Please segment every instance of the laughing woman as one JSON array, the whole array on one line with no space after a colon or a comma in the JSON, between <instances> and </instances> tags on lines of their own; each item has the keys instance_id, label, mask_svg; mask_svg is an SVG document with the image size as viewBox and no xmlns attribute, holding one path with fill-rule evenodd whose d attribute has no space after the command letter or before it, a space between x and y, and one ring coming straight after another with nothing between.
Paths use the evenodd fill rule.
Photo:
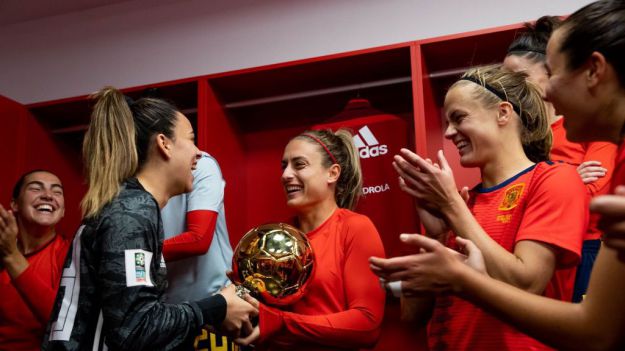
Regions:
<instances>
[{"instance_id":1,"label":"laughing woman","mask_svg":"<svg viewBox=\"0 0 625 351\"><path fill-rule=\"evenodd\" d=\"M401 187L417 199L421 220L429 234L454 247L457 237L471 240L483 251L486 271L494 278L533 293L563 300L569 300L573 290L574 268L579 259L583 235L587 224L588 195L574 166L549 161L551 138L549 122L540 93L526 78L525 74L506 71L497 66L471 69L449 89L445 99L444 109L448 125L444 136L457 146L462 167L479 167L482 183L472 190L466 203L457 190L452 172L441 151L438 156L440 165L432 163L407 150L395 157L395 165L401 177ZM454 350L543 350L548 348L461 297L442 293L436 295L428 330L429 345L434 350L448 348ZM386 274L375 265L373 269L386 279L401 280L392 274Z\"/></svg>"},{"instance_id":2,"label":"laughing woman","mask_svg":"<svg viewBox=\"0 0 625 351\"><path fill-rule=\"evenodd\" d=\"M160 99L148 98L131 101L114 88L105 88L96 94L96 102L83 147L88 186L88 190L81 204L84 218L67 257L52 319L42 346L42 350L170 350L192 341L204 325L227 328L238 336L240 329L247 327L248 334L252 329L248 318L258 313L254 307L235 295L234 287L223 289L219 294L180 304L166 304L161 300L167 284L165 263L162 255L163 239L163 226L159 211L172 196L192 190L192 172L201 153L194 144L194 133L190 121L172 105Z\"/></svg>"}]
</instances>

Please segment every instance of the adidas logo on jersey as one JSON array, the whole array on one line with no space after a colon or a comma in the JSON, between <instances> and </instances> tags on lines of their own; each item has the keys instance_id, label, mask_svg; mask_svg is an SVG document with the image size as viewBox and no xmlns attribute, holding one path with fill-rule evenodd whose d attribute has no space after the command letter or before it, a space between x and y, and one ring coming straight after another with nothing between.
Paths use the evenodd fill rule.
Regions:
<instances>
[{"instance_id":1,"label":"adidas logo on jersey","mask_svg":"<svg viewBox=\"0 0 625 351\"><path fill-rule=\"evenodd\" d=\"M358 134L354 136L354 141L355 145L358 149L359 153L361 159L376 157L384 155L388 153L388 149L387 145L381 145L368 127L369 126L365 126L358 130Z\"/></svg>"}]
</instances>

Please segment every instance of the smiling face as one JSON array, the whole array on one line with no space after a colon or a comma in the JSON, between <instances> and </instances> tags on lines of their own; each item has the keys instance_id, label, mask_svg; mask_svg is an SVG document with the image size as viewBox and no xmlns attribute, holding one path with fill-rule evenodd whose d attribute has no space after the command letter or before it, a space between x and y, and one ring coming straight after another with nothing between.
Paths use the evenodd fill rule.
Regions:
<instances>
[{"instance_id":1,"label":"smiling face","mask_svg":"<svg viewBox=\"0 0 625 351\"><path fill-rule=\"evenodd\" d=\"M181 185L177 192L178 193L190 192L193 187L193 176L192 171L196 169L197 162L201 155L199 150L194 143L194 139L195 135L191 124L187 118L181 113L177 113L176 121L174 125L173 136L171 143L171 148L172 176L176 178L176 184Z\"/></svg>"},{"instance_id":2,"label":"smiling face","mask_svg":"<svg viewBox=\"0 0 625 351\"><path fill-rule=\"evenodd\" d=\"M287 206L300 211L313 208L317 205L325 201L334 201L335 184L338 178L337 165L334 165L328 168L323 165L323 156L321 148L313 141L309 141L302 138L295 138L288 143L284 151L282 162L282 167L283 171L281 179L287 200Z\"/></svg>"},{"instance_id":3,"label":"smiling face","mask_svg":"<svg viewBox=\"0 0 625 351\"><path fill-rule=\"evenodd\" d=\"M589 68L588 63L576 69L569 69L566 54L560 51L561 44L566 33L566 28L560 28L553 33L547 45L547 61L546 65L549 76L546 92L546 98L553 104L557 113L564 116L564 124L568 140L577 142L597 140L601 140L602 136L609 135L612 131L613 126L605 122L605 114L599 113L598 98L592 94L591 89L588 84Z\"/></svg>"},{"instance_id":4,"label":"smiling face","mask_svg":"<svg viewBox=\"0 0 625 351\"><path fill-rule=\"evenodd\" d=\"M497 120L497 108L486 109L479 100L474 97L474 89L478 86L473 83L468 82L453 86L446 95L444 106L444 112L448 125L445 132L445 137L453 142L458 149L460 156L460 162L463 167L482 167L492 160L500 136L498 131Z\"/></svg>"},{"instance_id":5,"label":"smiling face","mask_svg":"<svg viewBox=\"0 0 625 351\"><path fill-rule=\"evenodd\" d=\"M562 31L556 30L552 35L547 46L547 60L546 65L549 76L546 92L547 100L552 103L557 113L564 116L564 122L567 133L567 139L574 141L581 141L585 126L584 119L588 117L584 114L586 100L584 97L584 90L580 81L582 77L581 70L569 70L565 55L559 50L562 39Z\"/></svg>"},{"instance_id":6,"label":"smiling face","mask_svg":"<svg viewBox=\"0 0 625 351\"><path fill-rule=\"evenodd\" d=\"M39 171L27 175L19 192L19 196L11 201L11 208L17 215L19 221L29 225L38 225L44 227L51 227L55 225L63 218L65 209L63 187L58 177L48 172L43 171Z\"/></svg>"}]
</instances>

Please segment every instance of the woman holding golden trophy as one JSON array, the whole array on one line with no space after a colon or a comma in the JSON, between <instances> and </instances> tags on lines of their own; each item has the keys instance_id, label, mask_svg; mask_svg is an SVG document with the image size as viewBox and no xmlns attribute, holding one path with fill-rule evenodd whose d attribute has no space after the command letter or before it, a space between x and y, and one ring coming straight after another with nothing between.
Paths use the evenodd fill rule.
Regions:
<instances>
[{"instance_id":1,"label":"woman holding golden trophy","mask_svg":"<svg viewBox=\"0 0 625 351\"><path fill-rule=\"evenodd\" d=\"M350 133L345 130L306 131L292 139L285 148L282 160L282 182L288 206L296 212L295 226L280 223L261 226L253 229L242 238L234 253L232 278L241 296L259 307L258 323L250 335L237 339L238 343L245 345L254 344L258 350L309 350L358 349L373 346L378 338L384 309L384 292L375 276L369 269L368 261L369 256L384 256L384 251L380 237L372 222L366 216L352 212L361 193L362 179L359 158ZM245 289L258 299L260 303L246 296Z\"/></svg>"}]
</instances>

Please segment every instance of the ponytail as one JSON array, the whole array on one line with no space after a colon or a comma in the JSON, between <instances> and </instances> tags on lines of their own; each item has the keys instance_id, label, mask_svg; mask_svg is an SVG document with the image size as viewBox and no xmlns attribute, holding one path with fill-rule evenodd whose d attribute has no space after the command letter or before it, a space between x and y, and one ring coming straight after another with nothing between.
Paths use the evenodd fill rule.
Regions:
<instances>
[{"instance_id":1,"label":"ponytail","mask_svg":"<svg viewBox=\"0 0 625 351\"><path fill-rule=\"evenodd\" d=\"M84 138L82 151L88 190L81 202L81 206L83 218L91 217L95 215L120 192L121 183L126 179L134 175L138 167L138 160L135 142L135 126L130 108L122 93L113 87L106 87L91 96L96 101L92 114L90 124Z\"/></svg>"},{"instance_id":2,"label":"ponytail","mask_svg":"<svg viewBox=\"0 0 625 351\"><path fill-rule=\"evenodd\" d=\"M337 192L336 196L339 207L346 208L352 210L356 207L358 200L362 193L362 188L363 180L358 151L354 143L352 134L348 131L344 129L339 129L335 134L341 142L345 151L345 161L342 166L342 176L337 185Z\"/></svg>"},{"instance_id":3,"label":"ponytail","mask_svg":"<svg viewBox=\"0 0 625 351\"><path fill-rule=\"evenodd\" d=\"M521 119L523 125L521 135L521 139L525 153L531 161L536 162L546 161L550 160L550 156L553 140L550 121L545 106L543 98L538 87L531 82L527 81L527 88L526 95L521 98L526 109Z\"/></svg>"}]
</instances>

